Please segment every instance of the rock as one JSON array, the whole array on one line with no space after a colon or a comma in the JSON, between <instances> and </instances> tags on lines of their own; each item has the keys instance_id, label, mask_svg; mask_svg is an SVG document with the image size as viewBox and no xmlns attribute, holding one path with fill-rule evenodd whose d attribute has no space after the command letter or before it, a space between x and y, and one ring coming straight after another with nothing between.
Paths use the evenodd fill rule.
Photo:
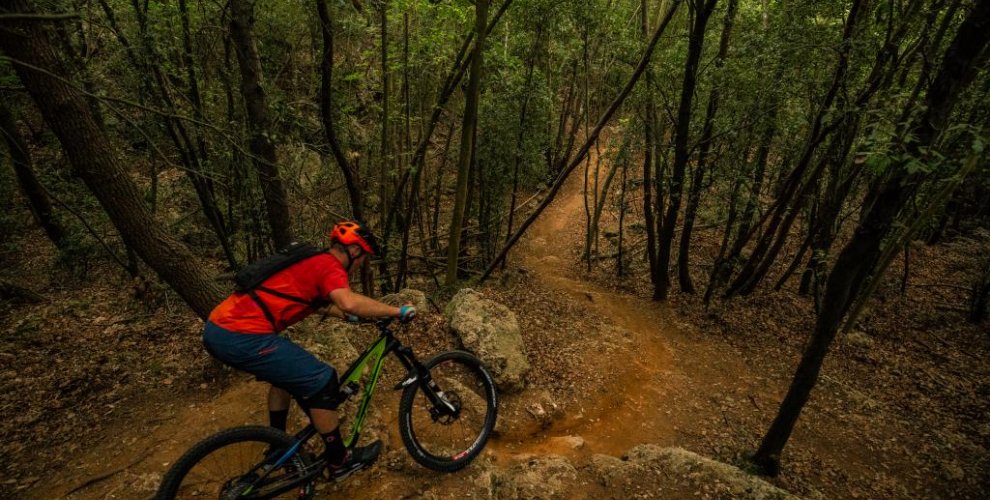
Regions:
<instances>
[{"instance_id":1,"label":"rock","mask_svg":"<svg viewBox=\"0 0 990 500\"><path fill-rule=\"evenodd\" d=\"M491 371L499 389L505 392L518 392L524 388L526 374L530 368L516 317L507 307L494 301L486 299L479 293L468 288L459 291L451 300L445 309L445 315L449 328L460 340L464 348L472 352L480 358Z\"/></svg>"},{"instance_id":2,"label":"rock","mask_svg":"<svg viewBox=\"0 0 990 500\"><path fill-rule=\"evenodd\" d=\"M514 464L506 469L495 472L493 478L495 498L502 499L562 499L571 498L578 478L577 470L569 461L562 457L553 455L547 456L535 456Z\"/></svg>"},{"instance_id":3,"label":"rock","mask_svg":"<svg viewBox=\"0 0 990 500\"><path fill-rule=\"evenodd\" d=\"M653 488L659 497L689 497L703 490L706 496L718 498L785 499L799 498L731 465L716 461L677 447L663 448L655 445L647 444L636 446L628 452L624 461L609 456L599 455L592 456L589 467L598 477L600 484L617 489L616 496L624 496L622 489L628 487L637 487Z\"/></svg>"},{"instance_id":4,"label":"rock","mask_svg":"<svg viewBox=\"0 0 990 500\"><path fill-rule=\"evenodd\" d=\"M629 475L626 462L615 457L607 455L596 454L590 460L589 467L598 478L600 483L608 489L621 480L623 475Z\"/></svg>"},{"instance_id":5,"label":"rock","mask_svg":"<svg viewBox=\"0 0 990 500\"><path fill-rule=\"evenodd\" d=\"M406 304L410 304L414 306L420 314L430 312L433 310L425 294L421 291L415 289L405 288L396 293L386 295L381 297L380 301L393 306L401 306Z\"/></svg>"},{"instance_id":6,"label":"rock","mask_svg":"<svg viewBox=\"0 0 990 500\"><path fill-rule=\"evenodd\" d=\"M525 407L528 413L535 419L545 428L550 426L554 420L563 416L563 408L556 402L551 394L545 388L535 392L527 398L530 402Z\"/></svg>"}]
</instances>

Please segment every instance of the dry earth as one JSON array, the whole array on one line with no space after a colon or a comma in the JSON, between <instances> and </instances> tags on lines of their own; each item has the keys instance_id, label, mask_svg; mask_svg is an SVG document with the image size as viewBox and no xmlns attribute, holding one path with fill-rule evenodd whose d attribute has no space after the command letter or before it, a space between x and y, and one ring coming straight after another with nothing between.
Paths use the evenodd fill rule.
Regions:
<instances>
[{"instance_id":1,"label":"dry earth","mask_svg":"<svg viewBox=\"0 0 990 500\"><path fill-rule=\"evenodd\" d=\"M580 187L575 180L531 230L522 246L512 253L510 269L481 291L517 312L532 367L527 391L502 399L500 432L480 459L463 471L445 476L418 467L407 457L395 432L396 397L386 389L400 374L397 366L388 366L369 434L385 438L387 451L377 466L341 484L321 487L321 496L357 498L552 497L733 497L723 482L692 469L661 468L643 458L641 445L675 446L730 463L742 463L743 454L754 449L787 388L813 315L807 304L785 292L737 300L718 317L707 316L691 298L676 296L671 310L648 300L643 281L616 280L604 265L590 275L578 266L583 210ZM198 324L181 315L165 316L136 308L120 287L53 290L44 304L5 306L3 313L1 426L4 462L0 493L4 498L143 498L151 494L169 464L193 443L226 426L264 422L264 387L239 374L216 374L198 344ZM895 307L877 307L860 338L843 337L827 362L821 381L786 450L783 475L772 483L801 496L895 498L985 498L988 481L988 332L970 327L925 328L926 311L910 303ZM454 345L439 315L429 315L405 338L422 355ZM292 334L305 343L334 330L311 322ZM358 347L372 338L365 331L349 340ZM43 255L31 265L45 268Z\"/></svg>"}]
</instances>

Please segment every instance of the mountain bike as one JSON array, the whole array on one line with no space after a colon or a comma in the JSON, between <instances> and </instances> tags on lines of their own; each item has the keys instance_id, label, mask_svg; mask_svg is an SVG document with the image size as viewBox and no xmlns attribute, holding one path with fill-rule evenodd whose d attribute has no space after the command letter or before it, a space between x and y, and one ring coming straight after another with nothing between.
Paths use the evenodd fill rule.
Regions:
<instances>
[{"instance_id":1,"label":"mountain bike","mask_svg":"<svg viewBox=\"0 0 990 500\"><path fill-rule=\"evenodd\" d=\"M399 405L398 424L403 444L416 462L430 469L443 472L453 472L467 466L484 448L495 425L497 414L497 396L493 379L478 358L465 351L447 351L421 363L410 348L402 344L390 329L391 318L373 321L380 333L379 338L356 359L340 379L342 401L363 392L349 433L344 438L345 447L353 447L357 442L387 354L394 354L407 370L407 375L392 388L402 392ZM192 447L166 473L155 498L160 499L213 497L223 499L267 499L285 495L292 498L309 498L327 465L326 461L307 449L306 443L319 433L311 424L292 436L271 427L247 426L227 429L205 439ZM366 374L363 390L359 383Z\"/></svg>"}]
</instances>

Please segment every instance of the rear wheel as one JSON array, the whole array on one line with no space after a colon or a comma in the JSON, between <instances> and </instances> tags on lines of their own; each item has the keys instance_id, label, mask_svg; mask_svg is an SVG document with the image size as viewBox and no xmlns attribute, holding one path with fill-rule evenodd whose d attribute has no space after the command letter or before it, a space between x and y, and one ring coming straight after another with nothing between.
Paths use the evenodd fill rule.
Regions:
<instances>
[{"instance_id":1,"label":"rear wheel","mask_svg":"<svg viewBox=\"0 0 990 500\"><path fill-rule=\"evenodd\" d=\"M263 498L311 498L312 482L297 484L313 465L306 453L296 453L285 463L273 470L273 462L280 456L272 450L286 450L295 443L289 435L270 427L250 426L225 430L198 443L179 459L166 474L155 499L214 498L226 499ZM266 456L271 463L265 464Z\"/></svg>"},{"instance_id":2,"label":"rear wheel","mask_svg":"<svg viewBox=\"0 0 990 500\"><path fill-rule=\"evenodd\" d=\"M438 355L423 364L430 372L431 379L429 383L420 381L406 388L400 401L399 416L399 427L404 444L414 459L423 466L437 471L450 472L458 470L469 464L483 449L494 427L497 416L497 397L493 380L478 358L464 351L452 351Z\"/></svg>"}]
</instances>

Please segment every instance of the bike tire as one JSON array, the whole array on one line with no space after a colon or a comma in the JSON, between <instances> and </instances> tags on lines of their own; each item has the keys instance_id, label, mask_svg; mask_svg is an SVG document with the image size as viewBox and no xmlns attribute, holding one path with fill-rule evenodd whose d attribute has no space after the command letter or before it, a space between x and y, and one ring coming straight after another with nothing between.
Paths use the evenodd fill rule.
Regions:
<instances>
[{"instance_id":1,"label":"bike tire","mask_svg":"<svg viewBox=\"0 0 990 500\"><path fill-rule=\"evenodd\" d=\"M425 382L419 382L406 387L400 400L399 413L399 429L404 444L412 457L420 464L430 469L443 472L452 472L464 468L482 451L494 428L497 416L497 395L493 379L480 360L470 353L462 351L449 351L435 356L423 365L431 372L431 378L451 401L457 400L458 416L439 420L430 413L432 406L424 391ZM469 417L476 421L458 431L453 425ZM441 445L433 441L449 441L450 444Z\"/></svg>"},{"instance_id":2,"label":"bike tire","mask_svg":"<svg viewBox=\"0 0 990 500\"><path fill-rule=\"evenodd\" d=\"M224 489L234 488L229 483L243 477L264 458L264 452L268 447L279 448L287 448L294 443L293 438L281 431L270 427L256 426L245 426L225 430L211 436L196 444L180 457L164 476L161 485L154 498L158 500L170 500L192 496L201 497L204 492L211 498L224 498ZM219 454L222 460L224 451L232 452L236 449L241 451L242 464L221 463L219 476L206 491L198 490L188 493L182 490L190 488L194 469L198 466L205 466L208 459L213 455ZM228 496L240 498L277 498L282 495L288 498L311 498L311 482L282 494L266 495L263 491L256 494L242 493ZM302 453L298 453L281 467L294 466L303 470L308 465ZM214 491L213 484L219 485L219 490ZM195 475L210 480L204 474Z\"/></svg>"}]
</instances>

